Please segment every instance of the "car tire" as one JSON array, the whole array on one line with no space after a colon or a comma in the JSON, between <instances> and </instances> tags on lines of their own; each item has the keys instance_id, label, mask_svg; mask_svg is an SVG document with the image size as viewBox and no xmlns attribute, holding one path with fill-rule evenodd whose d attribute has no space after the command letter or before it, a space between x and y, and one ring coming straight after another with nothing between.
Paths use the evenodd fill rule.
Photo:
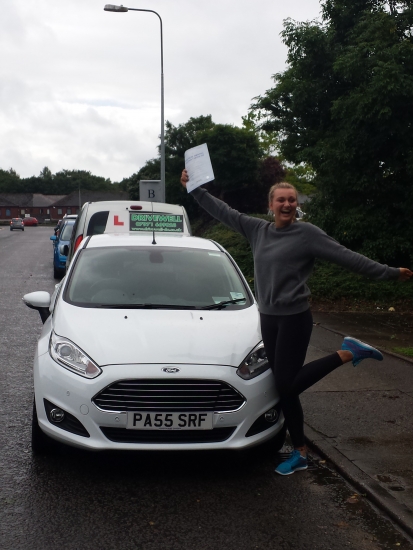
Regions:
<instances>
[{"instance_id":1,"label":"car tire","mask_svg":"<svg viewBox=\"0 0 413 550\"><path fill-rule=\"evenodd\" d=\"M22 231L24 231L24 228L22 228Z\"/></svg>"},{"instance_id":2,"label":"car tire","mask_svg":"<svg viewBox=\"0 0 413 550\"><path fill-rule=\"evenodd\" d=\"M61 270L56 268L55 266L54 269L54 279L61 279L63 275L62 276L62 272Z\"/></svg>"},{"instance_id":3,"label":"car tire","mask_svg":"<svg viewBox=\"0 0 413 550\"><path fill-rule=\"evenodd\" d=\"M55 441L44 433L39 426L36 407L35 398L33 404L32 427L31 447L34 454L52 454L56 449L56 445Z\"/></svg>"},{"instance_id":4,"label":"car tire","mask_svg":"<svg viewBox=\"0 0 413 550\"><path fill-rule=\"evenodd\" d=\"M10 231L14 231L13 230L10 226Z\"/></svg>"}]
</instances>

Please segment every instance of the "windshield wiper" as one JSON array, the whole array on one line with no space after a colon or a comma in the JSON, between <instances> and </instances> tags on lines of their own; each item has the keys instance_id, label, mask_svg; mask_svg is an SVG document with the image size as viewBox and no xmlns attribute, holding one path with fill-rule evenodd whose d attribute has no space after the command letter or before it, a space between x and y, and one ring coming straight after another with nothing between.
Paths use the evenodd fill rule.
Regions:
<instances>
[{"instance_id":1,"label":"windshield wiper","mask_svg":"<svg viewBox=\"0 0 413 550\"><path fill-rule=\"evenodd\" d=\"M194 310L199 309L204 310L221 309L231 304L235 304L239 302L245 302L247 298L241 298L235 299L222 301L218 303L205 306L196 306L182 305L164 304L142 303L132 304L134 303L120 304L97 304L92 307L106 309L155 309L190 310Z\"/></svg>"},{"instance_id":2,"label":"windshield wiper","mask_svg":"<svg viewBox=\"0 0 413 550\"><path fill-rule=\"evenodd\" d=\"M198 309L194 306L179 305L165 304L154 304L150 303L134 304L98 304L94 307L100 308L117 309Z\"/></svg>"},{"instance_id":3,"label":"windshield wiper","mask_svg":"<svg viewBox=\"0 0 413 550\"><path fill-rule=\"evenodd\" d=\"M235 304L242 301L246 301L246 298L238 298L240 299L235 299L222 301L218 303L202 307L199 309L205 309L209 310L216 309L221 309L227 305L234 304Z\"/></svg>"}]
</instances>

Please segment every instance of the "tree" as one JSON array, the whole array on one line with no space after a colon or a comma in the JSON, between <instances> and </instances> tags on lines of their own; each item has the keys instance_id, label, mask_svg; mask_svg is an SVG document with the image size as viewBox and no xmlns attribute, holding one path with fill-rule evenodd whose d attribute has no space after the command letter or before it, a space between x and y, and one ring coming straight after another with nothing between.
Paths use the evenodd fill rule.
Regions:
<instances>
[{"instance_id":1,"label":"tree","mask_svg":"<svg viewBox=\"0 0 413 550\"><path fill-rule=\"evenodd\" d=\"M12 168L8 171L0 170L0 192L7 193L35 193L65 195L70 193L80 188L87 190L101 191L118 190L126 190L126 188L122 183L116 184L112 184L110 179L93 175L90 171L80 170L63 170L53 175L51 171L48 167L44 167L38 176L31 176L27 178L21 178Z\"/></svg>"},{"instance_id":2,"label":"tree","mask_svg":"<svg viewBox=\"0 0 413 550\"><path fill-rule=\"evenodd\" d=\"M268 156L260 162L259 178L264 188L268 190L273 184L280 182L284 180L286 175L286 171L277 158L272 156Z\"/></svg>"},{"instance_id":3,"label":"tree","mask_svg":"<svg viewBox=\"0 0 413 550\"><path fill-rule=\"evenodd\" d=\"M242 117L243 127L257 135L264 157L271 163L275 170L267 182L267 188L273 184L282 181L286 181L294 185L300 193L311 195L315 193L314 178L315 174L313 169L310 165L303 163L297 165L287 162L280 150L280 146L278 132L274 131L264 130L261 123L261 112L256 110L250 110L247 116ZM260 175L260 179L265 178L265 175ZM276 163L279 165L276 169Z\"/></svg>"},{"instance_id":4,"label":"tree","mask_svg":"<svg viewBox=\"0 0 413 550\"><path fill-rule=\"evenodd\" d=\"M258 175L259 162L261 155L261 149L256 135L242 128L226 124L217 124L213 127L199 132L196 137L196 145L207 142L215 177L212 188L215 194L224 200L229 200L231 205L246 212L250 209L251 195L256 191Z\"/></svg>"},{"instance_id":5,"label":"tree","mask_svg":"<svg viewBox=\"0 0 413 550\"><path fill-rule=\"evenodd\" d=\"M126 183L130 198L133 200L140 200L139 183L140 180L160 180L160 159L156 159L152 159L146 162L145 164L139 171L128 178L126 178L120 183Z\"/></svg>"},{"instance_id":6,"label":"tree","mask_svg":"<svg viewBox=\"0 0 413 550\"><path fill-rule=\"evenodd\" d=\"M305 163L314 168L317 193L306 210L312 220L344 244L378 260L398 265L409 265L413 260L413 219L411 212L413 201L413 50L413 11L410 1L360 0L325 0L322 6L322 21L299 23L289 20L284 24L283 39L288 48L287 70L274 76L275 86L255 101L253 108L263 119L262 129L278 133L280 151L288 161L296 164Z\"/></svg>"},{"instance_id":7,"label":"tree","mask_svg":"<svg viewBox=\"0 0 413 550\"><path fill-rule=\"evenodd\" d=\"M46 166L40 173L39 177L46 181L50 181L49 182L53 179L53 176L51 170Z\"/></svg>"},{"instance_id":8,"label":"tree","mask_svg":"<svg viewBox=\"0 0 413 550\"><path fill-rule=\"evenodd\" d=\"M7 171L0 168L0 193L9 193L24 192L20 190L21 186L21 179L19 175L11 168Z\"/></svg>"},{"instance_id":9,"label":"tree","mask_svg":"<svg viewBox=\"0 0 413 550\"><path fill-rule=\"evenodd\" d=\"M48 193L65 194L70 193L80 188L81 189L97 191L108 191L113 189L110 179L94 175L90 171L82 170L70 170L64 169L53 176L52 184L49 187L53 190Z\"/></svg>"},{"instance_id":10,"label":"tree","mask_svg":"<svg viewBox=\"0 0 413 550\"><path fill-rule=\"evenodd\" d=\"M249 110L248 114L242 118L242 126L247 130L257 135L262 151L262 156L268 156L279 155L279 145L278 132L274 131L263 130L260 123L261 117L259 111Z\"/></svg>"}]
</instances>

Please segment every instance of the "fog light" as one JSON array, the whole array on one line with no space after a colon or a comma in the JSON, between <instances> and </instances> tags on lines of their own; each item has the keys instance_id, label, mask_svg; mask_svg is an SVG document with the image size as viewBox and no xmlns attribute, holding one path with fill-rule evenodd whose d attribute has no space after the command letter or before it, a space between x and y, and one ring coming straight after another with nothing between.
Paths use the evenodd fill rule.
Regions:
<instances>
[{"instance_id":1,"label":"fog light","mask_svg":"<svg viewBox=\"0 0 413 550\"><path fill-rule=\"evenodd\" d=\"M275 409L271 409L265 413L265 419L267 422L274 423L278 418L278 414L276 410Z\"/></svg>"},{"instance_id":2,"label":"fog light","mask_svg":"<svg viewBox=\"0 0 413 550\"><path fill-rule=\"evenodd\" d=\"M58 423L62 422L64 420L65 416L65 415L64 411L59 408L53 408L50 412L50 417L53 422Z\"/></svg>"}]
</instances>

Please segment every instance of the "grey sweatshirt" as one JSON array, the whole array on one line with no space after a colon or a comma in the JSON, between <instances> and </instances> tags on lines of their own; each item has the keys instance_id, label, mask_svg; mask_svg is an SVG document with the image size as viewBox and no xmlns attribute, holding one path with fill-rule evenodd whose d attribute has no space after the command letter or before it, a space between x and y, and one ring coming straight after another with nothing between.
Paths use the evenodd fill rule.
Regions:
<instances>
[{"instance_id":1,"label":"grey sweatshirt","mask_svg":"<svg viewBox=\"0 0 413 550\"><path fill-rule=\"evenodd\" d=\"M230 208L227 204L212 196L204 188L197 188L191 194L210 215L246 237L252 248L255 276L255 292L260 312L264 314L281 315L289 315L303 312L309 308L308 298L311 293L306 283L313 269L315 258L327 260L355 272L377 280L397 279L400 273L399 269L378 263L341 245L319 228L307 222L295 222L284 228L276 228L274 223L248 216Z\"/></svg>"}]
</instances>

